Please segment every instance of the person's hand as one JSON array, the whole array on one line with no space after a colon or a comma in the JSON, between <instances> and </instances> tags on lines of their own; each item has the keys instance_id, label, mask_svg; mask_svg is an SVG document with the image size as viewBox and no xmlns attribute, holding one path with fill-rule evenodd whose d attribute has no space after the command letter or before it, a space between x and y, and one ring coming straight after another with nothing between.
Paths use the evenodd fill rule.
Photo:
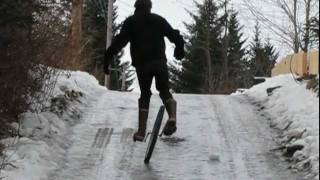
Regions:
<instances>
[{"instance_id":1,"label":"person's hand","mask_svg":"<svg viewBox=\"0 0 320 180\"><path fill-rule=\"evenodd\" d=\"M182 60L185 56L184 48L182 47L176 47L174 51L174 57L179 60Z\"/></svg>"}]
</instances>

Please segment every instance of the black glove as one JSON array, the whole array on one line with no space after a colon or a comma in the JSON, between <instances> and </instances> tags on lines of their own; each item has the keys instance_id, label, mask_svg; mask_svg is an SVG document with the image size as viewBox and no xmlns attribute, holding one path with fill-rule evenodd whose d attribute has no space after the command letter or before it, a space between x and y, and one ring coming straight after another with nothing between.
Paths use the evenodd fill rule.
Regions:
<instances>
[{"instance_id":1,"label":"black glove","mask_svg":"<svg viewBox=\"0 0 320 180\"><path fill-rule=\"evenodd\" d=\"M185 43L183 37L180 33L180 31L176 30L175 31L175 41L174 39L176 47L174 51L174 57L179 60L181 60L185 57L184 46Z\"/></svg>"},{"instance_id":2,"label":"black glove","mask_svg":"<svg viewBox=\"0 0 320 180\"><path fill-rule=\"evenodd\" d=\"M179 60L182 60L185 56L185 52L183 46L181 47L176 47L174 51L174 57Z\"/></svg>"}]
</instances>

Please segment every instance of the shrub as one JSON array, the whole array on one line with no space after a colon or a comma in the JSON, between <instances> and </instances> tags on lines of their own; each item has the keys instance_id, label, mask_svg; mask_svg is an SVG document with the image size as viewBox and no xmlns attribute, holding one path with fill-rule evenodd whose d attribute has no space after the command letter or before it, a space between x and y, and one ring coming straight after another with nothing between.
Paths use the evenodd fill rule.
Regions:
<instances>
[{"instance_id":1,"label":"shrub","mask_svg":"<svg viewBox=\"0 0 320 180\"><path fill-rule=\"evenodd\" d=\"M42 6L41 1L31 0L27 1L23 0L3 0L0 5L0 98L0 135L4 135L8 134L9 124L13 122L17 122L20 114L29 111L41 111L55 84L56 77L58 73L55 69L46 67L49 66L62 68L66 66L64 63L64 50L67 40L68 22L61 19L61 15L59 10L53 6ZM56 59L60 59L58 62Z\"/></svg>"}]
</instances>

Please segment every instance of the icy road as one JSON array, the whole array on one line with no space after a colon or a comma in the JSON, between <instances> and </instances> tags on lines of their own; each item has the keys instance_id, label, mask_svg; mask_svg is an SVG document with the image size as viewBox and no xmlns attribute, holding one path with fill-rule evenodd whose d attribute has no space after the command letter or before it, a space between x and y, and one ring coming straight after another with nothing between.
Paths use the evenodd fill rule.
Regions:
<instances>
[{"instance_id":1,"label":"icy road","mask_svg":"<svg viewBox=\"0 0 320 180\"><path fill-rule=\"evenodd\" d=\"M271 149L277 147L272 137L272 133L265 116L259 115L257 108L250 104L246 98L241 96L207 96L185 95L174 95L178 102L178 131L172 138L160 139L157 144L149 166L143 163L147 143L134 143L132 139L133 129L137 128L137 104L138 94L113 92L101 90L95 92L95 98L84 114L82 122L73 128L70 137L73 143L65 157L64 165L50 176L50 180L295 180L299 179L297 174L292 173L288 168L289 165L273 153ZM151 129L160 105L160 99L156 95L152 97L148 128ZM168 116L164 116L164 123Z\"/></svg>"}]
</instances>

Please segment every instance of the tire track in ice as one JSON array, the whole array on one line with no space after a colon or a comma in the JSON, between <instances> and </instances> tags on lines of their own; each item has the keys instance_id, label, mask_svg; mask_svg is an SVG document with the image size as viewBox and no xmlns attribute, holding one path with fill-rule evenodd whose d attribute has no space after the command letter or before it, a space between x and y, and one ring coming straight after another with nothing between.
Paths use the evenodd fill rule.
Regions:
<instances>
[{"instance_id":1,"label":"tire track in ice","mask_svg":"<svg viewBox=\"0 0 320 180\"><path fill-rule=\"evenodd\" d=\"M110 125L107 122L111 117L104 113L108 98L105 97L104 91L97 93L96 99L92 99L91 104L88 108L82 119L82 123L79 124L72 128L73 133L72 133L70 138L73 143L65 155L65 166L63 166L59 169L52 173L49 180L75 180L73 179L82 180L90 180L96 178L96 172L100 171L99 168L103 159L107 148L112 136L113 132L113 127L109 128L105 127Z\"/></svg>"},{"instance_id":2,"label":"tire track in ice","mask_svg":"<svg viewBox=\"0 0 320 180\"><path fill-rule=\"evenodd\" d=\"M258 179L265 180L278 180L289 179L296 180L301 179L287 169L284 163L274 157L269 151L269 149L274 143L270 137L269 139L271 133L269 127L262 117L258 114L250 104L240 97L228 96L212 96L212 106L219 120L220 128L222 131L223 137L226 144L226 148L222 154L230 159L229 169L229 173L234 175L228 177L228 179L236 179L243 180L241 179L252 180Z\"/></svg>"},{"instance_id":3,"label":"tire track in ice","mask_svg":"<svg viewBox=\"0 0 320 180\"><path fill-rule=\"evenodd\" d=\"M214 113L214 117L213 115L212 119L216 120L219 127L218 129L222 139L223 144L221 144L221 151L217 153L223 153L224 155L221 154L221 160L225 160L223 159L226 158L226 162L222 162L222 164L225 168L222 169L223 175L221 176L225 176L225 179L237 179L236 173L236 167L234 158L234 154L232 150L234 149L234 145L232 141L233 137L230 137L228 133L226 133L232 129L228 129L228 125L227 127L223 118L225 118L224 117L219 109L219 106L215 100L213 99L214 100L210 101L211 105L209 103L209 108L206 110L211 111L215 112ZM225 164L227 161L227 165ZM227 157L224 156L226 155Z\"/></svg>"}]
</instances>

